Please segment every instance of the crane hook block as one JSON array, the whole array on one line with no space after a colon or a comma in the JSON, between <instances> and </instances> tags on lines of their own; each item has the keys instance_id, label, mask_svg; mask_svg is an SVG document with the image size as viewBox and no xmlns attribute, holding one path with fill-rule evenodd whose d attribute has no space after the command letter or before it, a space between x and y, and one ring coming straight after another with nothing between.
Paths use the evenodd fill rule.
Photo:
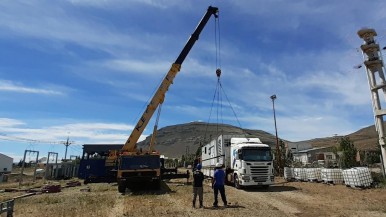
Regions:
<instances>
[{"instance_id":1,"label":"crane hook block","mask_svg":"<svg viewBox=\"0 0 386 217\"><path fill-rule=\"evenodd\" d=\"M221 69L219 68L216 70L216 74L218 78L221 76Z\"/></svg>"}]
</instances>

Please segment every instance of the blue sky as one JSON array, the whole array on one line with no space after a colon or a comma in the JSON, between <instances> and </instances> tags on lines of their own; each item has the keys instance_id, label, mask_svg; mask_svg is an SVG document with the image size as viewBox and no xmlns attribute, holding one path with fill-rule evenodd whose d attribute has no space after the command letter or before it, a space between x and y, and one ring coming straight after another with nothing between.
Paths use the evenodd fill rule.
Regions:
<instances>
[{"instance_id":1,"label":"blue sky","mask_svg":"<svg viewBox=\"0 0 386 217\"><path fill-rule=\"evenodd\" d=\"M41 156L46 156L48 151L58 152L61 159L64 155L64 145L60 143L68 137L75 143L68 148L68 155L81 155L81 145L87 143L124 143L128 137L156 88L178 55L209 5L217 6L220 10L220 52L222 75L221 82L243 128L263 130L274 134L274 128L271 95L278 95L275 104L279 137L292 141L348 134L373 124L370 94L364 68L354 69L364 61L359 48L363 41L357 36L357 31L364 27L374 28L378 34L377 40L381 47L386 46L385 34L386 4L383 0L366 1L358 0L328 1L314 0L229 1L221 0L212 1L142 0L90 0L28 1L6 0L0 2L0 151L19 160L26 149L39 150ZM215 74L216 66L215 25L212 17L183 64L182 69L167 93L160 120L159 127L209 119L212 100L217 82ZM222 122L239 126L224 97L224 104ZM150 134L155 122L151 120L142 138ZM216 121L212 112L211 123Z\"/></svg>"}]
</instances>

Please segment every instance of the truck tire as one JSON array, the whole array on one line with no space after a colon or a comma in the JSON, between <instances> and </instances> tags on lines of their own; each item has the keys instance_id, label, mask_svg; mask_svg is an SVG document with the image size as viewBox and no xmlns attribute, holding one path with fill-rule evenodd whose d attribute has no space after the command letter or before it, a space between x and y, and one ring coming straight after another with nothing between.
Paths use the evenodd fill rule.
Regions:
<instances>
[{"instance_id":1,"label":"truck tire","mask_svg":"<svg viewBox=\"0 0 386 217\"><path fill-rule=\"evenodd\" d=\"M118 186L118 192L123 194L124 192L125 194L126 189L126 185L122 183L119 183Z\"/></svg>"},{"instance_id":2,"label":"truck tire","mask_svg":"<svg viewBox=\"0 0 386 217\"><path fill-rule=\"evenodd\" d=\"M234 177L234 187L238 189L241 189L241 187L239 183L239 178L237 174L235 174Z\"/></svg>"}]
</instances>

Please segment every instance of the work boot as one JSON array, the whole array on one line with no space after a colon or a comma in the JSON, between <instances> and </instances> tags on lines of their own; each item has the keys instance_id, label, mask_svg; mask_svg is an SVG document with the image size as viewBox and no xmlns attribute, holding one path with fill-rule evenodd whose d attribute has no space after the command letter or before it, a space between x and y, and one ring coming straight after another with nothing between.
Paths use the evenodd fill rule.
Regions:
<instances>
[{"instance_id":1,"label":"work boot","mask_svg":"<svg viewBox=\"0 0 386 217\"><path fill-rule=\"evenodd\" d=\"M200 204L199 208L203 208L203 201L199 201L200 203Z\"/></svg>"},{"instance_id":2,"label":"work boot","mask_svg":"<svg viewBox=\"0 0 386 217\"><path fill-rule=\"evenodd\" d=\"M192 207L195 208L196 208L195 204L196 204L194 200L192 203L193 204Z\"/></svg>"}]
</instances>

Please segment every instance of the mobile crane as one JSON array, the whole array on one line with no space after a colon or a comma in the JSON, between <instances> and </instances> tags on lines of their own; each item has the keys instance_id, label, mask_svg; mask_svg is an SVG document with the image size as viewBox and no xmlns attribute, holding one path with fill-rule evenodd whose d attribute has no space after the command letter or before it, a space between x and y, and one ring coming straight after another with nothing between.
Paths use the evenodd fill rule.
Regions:
<instances>
[{"instance_id":1,"label":"mobile crane","mask_svg":"<svg viewBox=\"0 0 386 217\"><path fill-rule=\"evenodd\" d=\"M193 33L187 42L179 55L164 78L144 112L121 150L114 150L110 151L110 155L106 161L106 165L110 164L114 161L117 165L117 173L118 191L121 193L125 192L126 188L130 188L134 184L138 183L151 182L155 188L159 188L161 179L160 154L154 151L153 144L153 140L151 145L149 151L138 150L136 144L140 136L143 132L148 123L155 111L164 101L165 95L173 81L176 75L180 70L183 62L193 46L198 39L200 34L212 15L216 18L218 18L218 8L216 7L209 6L206 12Z\"/></svg>"}]
</instances>

